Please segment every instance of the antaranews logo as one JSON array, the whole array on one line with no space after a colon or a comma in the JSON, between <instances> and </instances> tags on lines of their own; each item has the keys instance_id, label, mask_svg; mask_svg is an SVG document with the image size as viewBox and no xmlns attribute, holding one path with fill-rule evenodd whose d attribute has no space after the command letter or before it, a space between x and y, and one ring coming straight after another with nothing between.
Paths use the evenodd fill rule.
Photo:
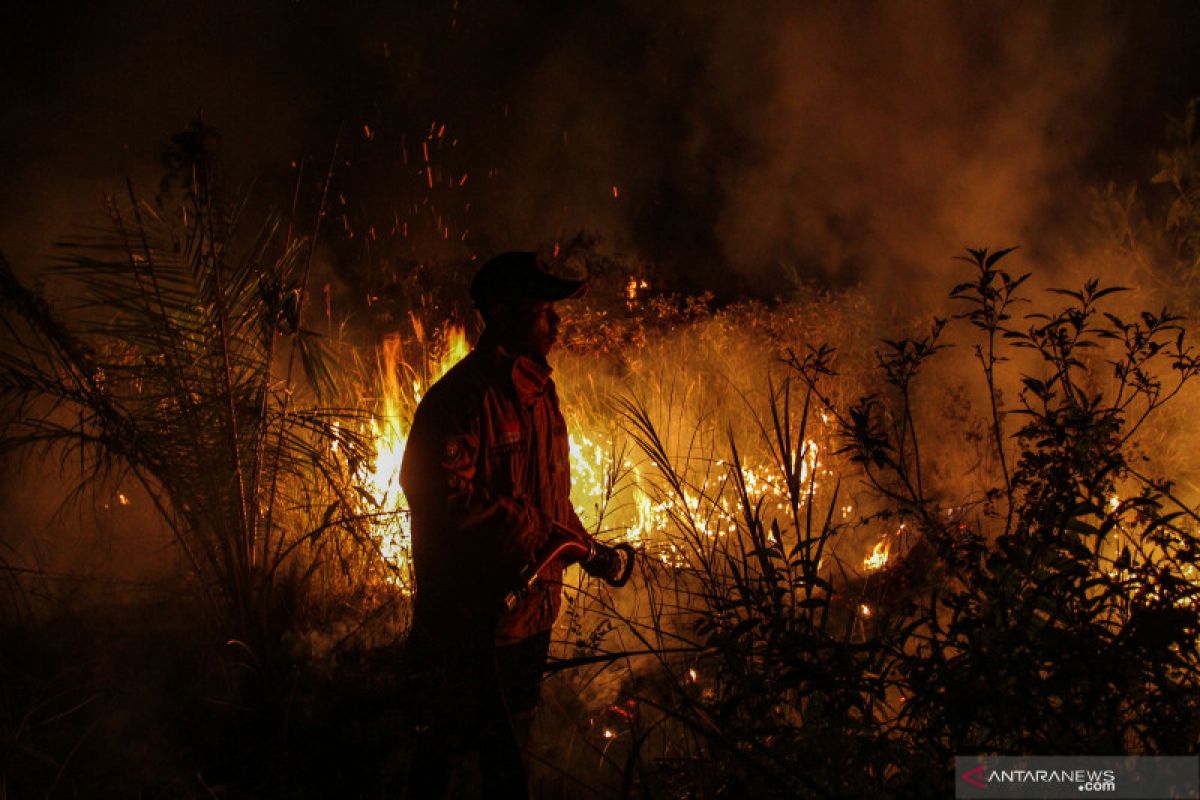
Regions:
<instances>
[{"instance_id":1,"label":"antaranews logo","mask_svg":"<svg viewBox=\"0 0 1200 800\"><path fill-rule=\"evenodd\" d=\"M1200 759L1194 756L1020 756L977 755L957 757L955 761L955 797L960 798L1067 798L1092 797L1121 798L1194 797L1200 787Z\"/></svg>"},{"instance_id":2,"label":"antaranews logo","mask_svg":"<svg viewBox=\"0 0 1200 800\"><path fill-rule=\"evenodd\" d=\"M982 783L983 778L983 774L986 768L986 765L980 765L975 768L961 775L961 779L976 787L981 789L986 788L986 784Z\"/></svg>"},{"instance_id":3,"label":"antaranews logo","mask_svg":"<svg viewBox=\"0 0 1200 800\"><path fill-rule=\"evenodd\" d=\"M982 764L964 773L959 777L976 788L984 789L991 785L1000 786L1018 784L1047 784L1059 786L1074 784L1078 792L1116 792L1116 775L1113 769L1096 770L1076 769L988 769L987 764Z\"/></svg>"}]
</instances>

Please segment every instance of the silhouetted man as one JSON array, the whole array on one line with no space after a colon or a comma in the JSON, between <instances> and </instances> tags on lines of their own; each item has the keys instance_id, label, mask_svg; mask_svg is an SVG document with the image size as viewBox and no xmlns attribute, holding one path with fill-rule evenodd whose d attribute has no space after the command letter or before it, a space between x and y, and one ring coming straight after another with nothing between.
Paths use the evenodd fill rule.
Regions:
<instances>
[{"instance_id":1,"label":"silhouetted man","mask_svg":"<svg viewBox=\"0 0 1200 800\"><path fill-rule=\"evenodd\" d=\"M455 761L468 752L478 752L485 797L527 797L529 788L523 759L553 624L560 608L563 558L554 558L540 570L538 580L504 606L504 598L554 535L576 535L586 550L591 541L572 508L568 436L546 357L557 340L559 319L553 303L583 294L585 282L552 276L534 253L514 252L492 258L476 274L469 291L487 326L473 351L430 389L416 411L400 477L412 511L412 541L416 588L410 650L413 665L427 676L428 707L420 725L410 781L411 798L445 797Z\"/></svg>"}]
</instances>

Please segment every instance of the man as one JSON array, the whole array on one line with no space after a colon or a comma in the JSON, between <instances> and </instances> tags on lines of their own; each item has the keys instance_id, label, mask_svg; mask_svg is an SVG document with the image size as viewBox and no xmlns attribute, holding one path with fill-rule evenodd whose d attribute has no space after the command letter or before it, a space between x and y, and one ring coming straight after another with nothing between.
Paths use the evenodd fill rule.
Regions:
<instances>
[{"instance_id":1,"label":"man","mask_svg":"<svg viewBox=\"0 0 1200 800\"><path fill-rule=\"evenodd\" d=\"M560 608L563 558L551 559L526 591L503 600L554 535L573 534L587 547L591 541L571 506L568 435L546 358L557 338L559 318L553 303L582 295L586 284L552 275L534 253L512 252L492 258L476 274L469 291L486 324L476 348L429 390L416 411L400 476L412 513L412 542L416 589L410 649L413 665L430 678L408 792L412 798L446 797L456 757L478 751L484 794L489 797L527 797L529 788L523 759L553 624Z\"/></svg>"}]
</instances>

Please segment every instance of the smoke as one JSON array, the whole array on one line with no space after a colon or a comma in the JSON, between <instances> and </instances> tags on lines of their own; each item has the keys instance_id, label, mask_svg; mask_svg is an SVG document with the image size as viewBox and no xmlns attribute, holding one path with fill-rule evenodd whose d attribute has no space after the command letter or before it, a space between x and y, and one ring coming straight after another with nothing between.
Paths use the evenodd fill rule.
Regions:
<instances>
[{"instance_id":1,"label":"smoke","mask_svg":"<svg viewBox=\"0 0 1200 800\"><path fill-rule=\"evenodd\" d=\"M1062 206L1081 186L1069 179L1089 145L1088 129L1103 123L1100 100L1113 51L1112 34L1093 20L1056 20L1053 7L1017 5L983 8L954 3L873 6L870 13L837 5L812 18L782 20L772 55L777 88L749 122L759 157L736 174L725 175L726 199L717 227L730 263L754 275L779 264L792 264L835 280L917 278L969 242L1000 246L1039 238L1049 210Z\"/></svg>"},{"instance_id":2,"label":"smoke","mask_svg":"<svg viewBox=\"0 0 1200 800\"><path fill-rule=\"evenodd\" d=\"M519 183L541 172L566 177L544 193L586 209L577 222L607 228L663 267L674 287L772 295L796 278L841 285L862 281L911 288L929 279L966 245L999 247L1019 243L1047 249L1087 215L1084 200L1098 148L1113 147L1110 132L1123 101L1114 96L1114 67L1128 58L1130 42L1121 16L1103 8L1011 3L763 4L752 11L720 3L640 12L627 8L628 35L619 36L581 15L586 29L557 41L534 79L527 106L538 110L521 138L536 155ZM574 161L554 157L558 128L584 132L573 148ZM628 199L601 203L608 182L621 185Z\"/></svg>"},{"instance_id":3,"label":"smoke","mask_svg":"<svg viewBox=\"0 0 1200 800\"><path fill-rule=\"evenodd\" d=\"M20 264L42 257L130 174L152 187L160 145L200 110L224 135L224 154L246 185L256 179L264 204L288 208L294 162L306 156L323 165L341 123L345 158L337 165L348 228L392 237L397 259L484 257L499 248L549 244L589 230L655 268L660 283L674 289L771 296L796 280L919 286L965 245L1045 247L1081 219L1081 191L1099 178L1146 177L1149 148L1191 92L1196 55L1186 44L1190 11L1152 4L1134 12L1121 5L933 2L755 5L536 2L517 11L501 3L368 4L348 9L317 3L104 4L87 17L37 12L10 19L6 95L17 99L0 134L0 245ZM419 142L441 124L449 132L435 143L436 187L422 171ZM370 255L357 245L339 250L343 274L389 249L376 240Z\"/></svg>"}]
</instances>

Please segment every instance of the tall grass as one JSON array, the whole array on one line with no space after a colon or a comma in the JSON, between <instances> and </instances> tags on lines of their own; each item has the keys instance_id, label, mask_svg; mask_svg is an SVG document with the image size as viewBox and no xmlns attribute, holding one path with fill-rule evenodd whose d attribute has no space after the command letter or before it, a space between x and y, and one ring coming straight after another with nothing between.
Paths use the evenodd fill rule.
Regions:
<instances>
[{"instance_id":1,"label":"tall grass","mask_svg":"<svg viewBox=\"0 0 1200 800\"><path fill-rule=\"evenodd\" d=\"M1200 736L1198 515L1140 441L1200 370L1179 318L1165 310L1129 314L1113 304L1122 292L1093 282L1029 303L1025 277L1003 270L1012 252L969 251L965 279L951 289L946 314L918 333L860 348L866 328L861 300L810 298L768 309L751 303L719 310L706 299L649 301L648 313L581 315L556 374L576 443L579 511L596 535L633 540L643 552L635 582L615 593L574 571L559 629L543 721L555 737L542 751L544 783L565 796L796 797L946 794L953 755L979 752L1186 753ZM8 336L0 357L5 447L31 447L84 464L82 490L108 479L138 481L190 560L198 585L230 634L261 664L303 613L305 587L360 601L385 571L377 530L398 512L364 490L360 476L374 454L362 398L374 382L373 366L334 364L322 338L304 326L308 276L319 223L273 219L247 231L245 205L226 203L208 129L199 124L174 141L169 179L151 203L133 190L110 202L110 226L72 244L47 274L72 302L53 306L0 260L0 294ZM975 369L956 422L945 413L939 363L955 352ZM420 366L409 377L427 389L433 337L415 336ZM955 478L954 450L976 454L969 480Z\"/></svg>"},{"instance_id":2,"label":"tall grass","mask_svg":"<svg viewBox=\"0 0 1200 800\"><path fill-rule=\"evenodd\" d=\"M599 637L621 643L608 657L595 639L576 638L576 665L590 652L625 666L600 694L606 705L591 712L593 748L610 767L609 788L620 796L765 797L945 794L949 790L953 755L976 753L1187 753L1200 733L1200 563L1197 516L1137 450L1138 434L1195 378L1199 364L1178 318L1165 310L1122 317L1106 308L1122 291L1090 281L1078 290L1051 290L1061 304L1025 305L1024 279L999 268L1009 252L971 251L965 259L974 272L950 293L957 315L934 321L926 335L881 342L875 352L878 391L846 400L834 347L797 345L785 358L791 376L767 381L720 443L714 435L721 423L701 414L684 426L675 404L656 409L635 394L616 401L615 410L641 459L642 488L665 513L639 580L636 603L599 593L591 597L591 613L610 620ZM946 351L951 329L975 357L983 401L972 429L986 431L992 453L979 488L971 492L933 477L947 448L922 427L923 377ZM842 541L882 525L891 530L892 557L883 569L871 572ZM771 478L744 460L751 450L771 466ZM819 468L807 469L806 453L825 441ZM1012 372L1017 352L1030 354L1026 375ZM855 492L858 515L843 514L846 490ZM587 585L572 606L589 603ZM572 619L576 634L589 626Z\"/></svg>"}]
</instances>

